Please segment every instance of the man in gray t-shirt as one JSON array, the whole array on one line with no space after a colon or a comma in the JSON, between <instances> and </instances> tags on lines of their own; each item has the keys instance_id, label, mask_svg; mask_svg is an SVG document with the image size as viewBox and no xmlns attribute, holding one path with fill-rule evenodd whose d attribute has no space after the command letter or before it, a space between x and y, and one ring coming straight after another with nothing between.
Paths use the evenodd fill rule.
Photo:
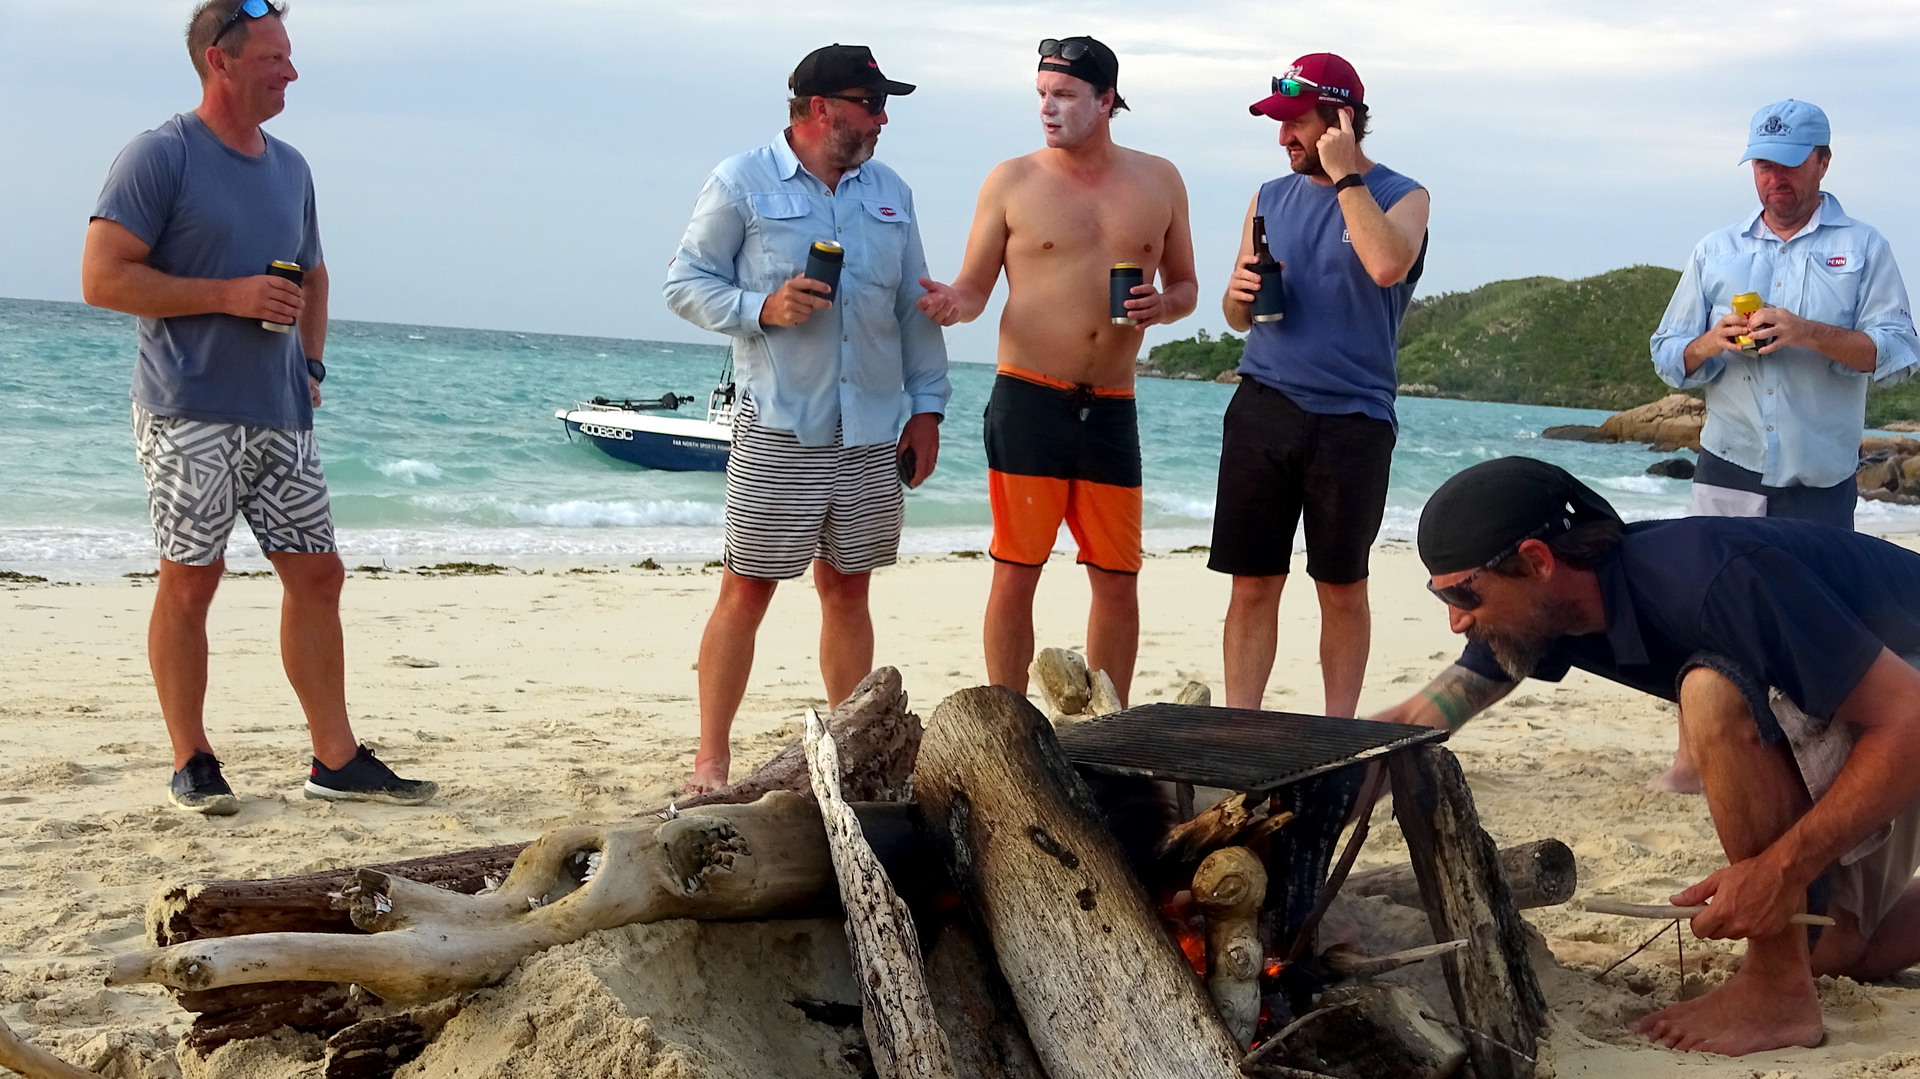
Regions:
<instances>
[{"instance_id":1,"label":"man in gray t-shirt","mask_svg":"<svg viewBox=\"0 0 1920 1079\"><path fill-rule=\"evenodd\" d=\"M400 779L357 742L346 712L339 596L345 572L335 548L328 494L312 433L312 409L319 404L328 292L310 172L300 153L260 129L284 108L286 86L297 78L281 13L265 0L201 0L189 22L186 45L204 87L201 106L135 138L115 161L88 227L81 271L87 302L139 316L138 355L133 388L133 424L161 561L149 635L150 661L175 760L169 800L180 808L214 815L239 811L204 731L208 610L221 578L227 534L243 514L284 585L281 656L312 733L313 763L305 788L308 797L418 804L435 794L434 783ZM300 282L266 272L274 263L305 272Z\"/></svg>"}]
</instances>

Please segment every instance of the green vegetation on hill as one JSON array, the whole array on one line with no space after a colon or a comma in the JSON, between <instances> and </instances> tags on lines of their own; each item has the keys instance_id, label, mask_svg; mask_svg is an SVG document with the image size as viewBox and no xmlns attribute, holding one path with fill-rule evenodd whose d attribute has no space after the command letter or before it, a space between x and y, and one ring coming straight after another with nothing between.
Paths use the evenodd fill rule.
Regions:
<instances>
[{"instance_id":1,"label":"green vegetation on hill","mask_svg":"<svg viewBox=\"0 0 1920 1079\"><path fill-rule=\"evenodd\" d=\"M1619 410L1642 404L1672 392L1652 371L1647 344L1679 278L1677 270L1637 265L1572 282L1543 276L1495 282L1474 289L1415 300L1402 325L1398 375L1405 393L1476 400ZM1230 334L1212 340L1204 331L1195 338L1154 347L1145 366L1168 376L1209 379L1237 364L1243 342ZM1898 419L1920 419L1920 378L1899 386L1869 393L1867 412L1870 427Z\"/></svg>"}]
</instances>

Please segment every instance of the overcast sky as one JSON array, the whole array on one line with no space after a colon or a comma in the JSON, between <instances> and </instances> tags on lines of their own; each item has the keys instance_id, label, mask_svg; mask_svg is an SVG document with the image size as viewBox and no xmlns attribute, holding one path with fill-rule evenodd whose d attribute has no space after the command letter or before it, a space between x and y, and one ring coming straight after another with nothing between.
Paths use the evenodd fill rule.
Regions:
<instances>
[{"instance_id":1,"label":"overcast sky","mask_svg":"<svg viewBox=\"0 0 1920 1079\"><path fill-rule=\"evenodd\" d=\"M887 75L921 87L893 104L878 153L912 184L935 277L956 271L979 182L994 163L1040 145L1032 84L1038 38L1092 33L1116 48L1129 104L1114 128L1121 143L1172 159L1189 185L1203 296L1198 315L1152 339L1223 327L1217 307L1245 206L1257 185L1286 168L1273 123L1245 111L1295 55L1335 50L1356 64L1375 115L1370 155L1426 184L1433 194L1432 241L1423 295L1524 275L1582 276L1638 262L1678 266L1699 236L1752 210L1750 174L1737 164L1748 118L1759 105L1790 95L1821 104L1833 118L1835 161L1826 185L1920 269L1920 211L1911 193L1920 147L1913 66L1920 55L1920 4L1910 0L1689 0L1351 0L1341 3L982 3L569 0L295 0L288 25L301 78L269 130L303 150L314 170L338 318L678 340L715 340L670 315L660 300L660 282L704 175L724 155L770 142L784 124L785 79L802 54L829 41L871 44ZM199 91L179 35L191 4L169 0L0 0L0 296L77 300L81 234L109 162L131 136L197 104ZM990 358L991 318L951 332L959 358Z\"/></svg>"}]
</instances>

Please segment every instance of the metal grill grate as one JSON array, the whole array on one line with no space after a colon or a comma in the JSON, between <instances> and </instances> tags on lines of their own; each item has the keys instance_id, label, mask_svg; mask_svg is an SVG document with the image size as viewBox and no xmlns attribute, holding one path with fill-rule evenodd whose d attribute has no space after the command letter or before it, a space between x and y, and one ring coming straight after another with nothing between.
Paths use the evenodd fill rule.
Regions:
<instances>
[{"instance_id":1,"label":"metal grill grate","mask_svg":"<svg viewBox=\"0 0 1920 1079\"><path fill-rule=\"evenodd\" d=\"M1058 738L1070 761L1097 771L1251 792L1270 792L1306 778L1447 737L1448 732L1422 727L1301 714L1159 703L1134 708L1059 729Z\"/></svg>"}]
</instances>

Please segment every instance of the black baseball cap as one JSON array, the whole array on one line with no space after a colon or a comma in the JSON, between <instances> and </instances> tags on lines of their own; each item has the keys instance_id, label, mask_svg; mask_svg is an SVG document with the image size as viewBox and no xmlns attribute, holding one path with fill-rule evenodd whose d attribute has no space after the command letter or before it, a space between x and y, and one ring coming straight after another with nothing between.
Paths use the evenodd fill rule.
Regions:
<instances>
[{"instance_id":1,"label":"black baseball cap","mask_svg":"<svg viewBox=\"0 0 1920 1079\"><path fill-rule=\"evenodd\" d=\"M865 46L849 46L836 43L810 52L797 66L789 80L789 88L796 97L827 95L851 89L865 89L889 96L901 96L913 93L916 85L889 80L881 72L869 48Z\"/></svg>"},{"instance_id":2,"label":"black baseball cap","mask_svg":"<svg viewBox=\"0 0 1920 1079\"><path fill-rule=\"evenodd\" d=\"M1512 456L1476 464L1452 476L1435 491L1422 511L1417 534L1418 553L1432 576L1438 576L1479 568L1528 538L1550 539L1579 525L1601 520L1621 521L1611 504L1561 467L1531 458Z\"/></svg>"}]
</instances>

